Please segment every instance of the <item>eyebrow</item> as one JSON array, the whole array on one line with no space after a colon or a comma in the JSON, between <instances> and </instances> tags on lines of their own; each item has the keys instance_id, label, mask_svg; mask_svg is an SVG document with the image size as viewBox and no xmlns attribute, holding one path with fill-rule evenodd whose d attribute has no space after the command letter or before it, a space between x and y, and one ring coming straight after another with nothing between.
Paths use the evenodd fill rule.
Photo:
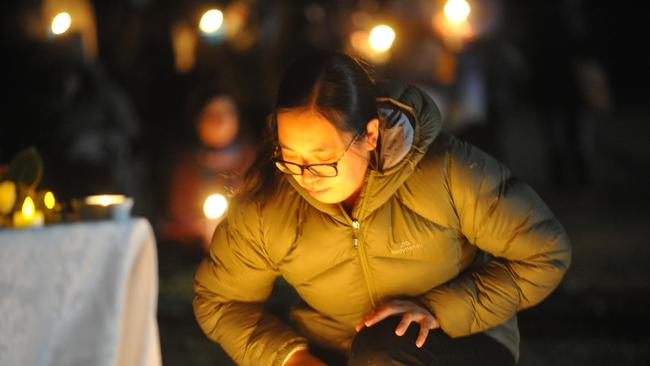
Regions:
<instances>
[{"instance_id":1,"label":"eyebrow","mask_svg":"<svg viewBox=\"0 0 650 366\"><path fill-rule=\"evenodd\" d=\"M309 152L327 152L331 151L322 147L318 147L320 148L317 148L309 150ZM287 146L280 143L280 147L283 149L289 150L293 152L295 152L297 151Z\"/></svg>"}]
</instances>

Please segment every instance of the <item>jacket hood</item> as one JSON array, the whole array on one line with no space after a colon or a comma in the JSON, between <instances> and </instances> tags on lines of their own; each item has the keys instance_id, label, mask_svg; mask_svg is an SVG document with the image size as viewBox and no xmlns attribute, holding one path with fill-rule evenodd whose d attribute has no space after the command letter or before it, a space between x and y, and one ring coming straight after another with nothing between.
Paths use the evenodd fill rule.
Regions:
<instances>
[{"instance_id":1,"label":"jacket hood","mask_svg":"<svg viewBox=\"0 0 650 366\"><path fill-rule=\"evenodd\" d=\"M378 92L377 105L380 124L380 143L375 169L369 169L359 199L363 203L354 208L352 216L360 220L387 201L413 172L415 168L442 129L442 119L438 108L433 100L422 90L410 84L395 82L386 82L378 85ZM326 204L315 199L291 177L286 177L293 187L313 206L339 220L346 222L345 214L340 205Z\"/></svg>"}]
</instances>

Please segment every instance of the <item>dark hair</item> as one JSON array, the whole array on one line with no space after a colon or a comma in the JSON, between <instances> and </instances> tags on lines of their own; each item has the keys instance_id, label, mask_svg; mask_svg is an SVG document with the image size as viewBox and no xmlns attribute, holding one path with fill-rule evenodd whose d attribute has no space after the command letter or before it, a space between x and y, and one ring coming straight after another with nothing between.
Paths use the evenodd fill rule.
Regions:
<instances>
[{"instance_id":1,"label":"dark hair","mask_svg":"<svg viewBox=\"0 0 650 366\"><path fill-rule=\"evenodd\" d=\"M183 139L183 141L188 143L192 146L201 146L202 144L198 135L197 130L198 125L205 108L213 99L221 97L227 97L232 99L237 109L238 115L240 104L234 97L222 84L219 78L215 77L208 77L206 80L198 84L190 93L185 101L185 105L183 119L183 131L178 133Z\"/></svg>"},{"instance_id":2,"label":"dark hair","mask_svg":"<svg viewBox=\"0 0 650 366\"><path fill-rule=\"evenodd\" d=\"M284 73L273 109L267 118L265 138L254 162L245 174L241 192L241 196L248 201L259 200L265 201L273 191L280 175L272 161L274 151L277 145L277 115L280 111L296 108L313 108L326 118L341 132L350 132L356 135L365 135L368 121L377 117L375 84L367 63L361 60L339 52L318 52L304 55L291 63Z\"/></svg>"}]
</instances>

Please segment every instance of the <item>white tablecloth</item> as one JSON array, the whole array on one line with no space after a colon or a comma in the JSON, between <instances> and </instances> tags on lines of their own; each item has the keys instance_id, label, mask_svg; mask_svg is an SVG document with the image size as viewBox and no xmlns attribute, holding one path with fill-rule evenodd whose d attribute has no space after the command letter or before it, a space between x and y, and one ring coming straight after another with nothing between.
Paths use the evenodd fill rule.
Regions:
<instances>
[{"instance_id":1,"label":"white tablecloth","mask_svg":"<svg viewBox=\"0 0 650 366\"><path fill-rule=\"evenodd\" d=\"M59 365L66 366L161 365L161 360L156 313L158 290L158 271L155 239L149 222L141 217L125 221L105 221L62 224L30 229L0 229L0 365Z\"/></svg>"}]
</instances>

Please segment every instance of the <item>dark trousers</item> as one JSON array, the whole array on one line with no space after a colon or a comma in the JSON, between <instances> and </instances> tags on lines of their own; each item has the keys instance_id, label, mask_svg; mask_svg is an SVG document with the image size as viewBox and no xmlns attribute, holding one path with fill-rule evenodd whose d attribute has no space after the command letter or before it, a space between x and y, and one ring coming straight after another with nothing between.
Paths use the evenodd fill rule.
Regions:
<instances>
[{"instance_id":1,"label":"dark trousers","mask_svg":"<svg viewBox=\"0 0 650 366\"><path fill-rule=\"evenodd\" d=\"M369 328L365 328L356 335L353 341L351 350L347 360L342 356L334 354L318 348L311 348L311 352L320 358L330 366L367 366L371 365L380 366L388 365L421 366L499 365L515 365L514 357L504 346L485 334L476 334L459 338L451 338L439 329L431 330L422 348L418 348L415 344L419 330L419 324L411 324L404 336L397 336L394 331L402 317L390 317Z\"/></svg>"}]
</instances>

